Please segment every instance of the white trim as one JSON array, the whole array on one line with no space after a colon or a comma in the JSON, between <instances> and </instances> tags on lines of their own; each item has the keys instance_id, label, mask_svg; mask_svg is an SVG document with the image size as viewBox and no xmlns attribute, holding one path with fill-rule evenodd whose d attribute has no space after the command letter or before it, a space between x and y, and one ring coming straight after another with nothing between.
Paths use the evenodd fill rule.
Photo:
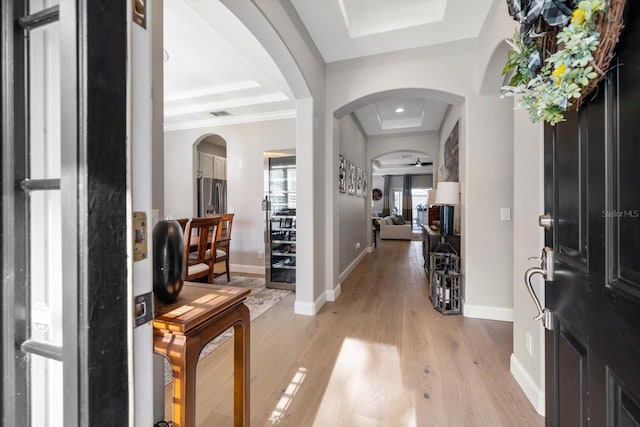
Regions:
<instances>
[{"instance_id":1,"label":"white trim","mask_svg":"<svg viewBox=\"0 0 640 427\"><path fill-rule=\"evenodd\" d=\"M244 116L229 116L204 120L174 123L164 123L164 132L182 130L197 129L235 124L256 122L292 118L296 118L296 110L285 110L283 111L270 112L242 115Z\"/></svg>"},{"instance_id":2,"label":"white trim","mask_svg":"<svg viewBox=\"0 0 640 427\"><path fill-rule=\"evenodd\" d=\"M230 264L229 268L231 272L243 273L254 274L265 275L265 266L263 265L260 266L250 265Z\"/></svg>"},{"instance_id":3,"label":"white trim","mask_svg":"<svg viewBox=\"0 0 640 427\"><path fill-rule=\"evenodd\" d=\"M513 309L511 308L488 306L464 304L464 317L483 319L501 321L513 322L514 318Z\"/></svg>"},{"instance_id":4,"label":"white trim","mask_svg":"<svg viewBox=\"0 0 640 427\"><path fill-rule=\"evenodd\" d=\"M294 312L295 314L311 316L315 316L326 302L327 298L326 292L324 292L316 299L314 303L296 301L294 305Z\"/></svg>"},{"instance_id":5,"label":"white trim","mask_svg":"<svg viewBox=\"0 0 640 427\"><path fill-rule=\"evenodd\" d=\"M538 386L517 358L515 354L512 354L510 358L510 372L533 406L534 408L540 415L545 416L545 391Z\"/></svg>"},{"instance_id":6,"label":"white trim","mask_svg":"<svg viewBox=\"0 0 640 427\"><path fill-rule=\"evenodd\" d=\"M203 113L219 110L224 110L234 108L257 105L280 102L290 100L287 96L281 93L271 93L273 94L260 95L252 97L230 99L225 101L209 103L197 103L192 100L186 106L170 108L165 102L164 118L188 114Z\"/></svg>"},{"instance_id":7,"label":"white trim","mask_svg":"<svg viewBox=\"0 0 640 427\"><path fill-rule=\"evenodd\" d=\"M340 296L341 292L341 283L338 283L334 289L326 291L326 300L332 302L336 301L339 296Z\"/></svg>"},{"instance_id":8,"label":"white trim","mask_svg":"<svg viewBox=\"0 0 640 427\"><path fill-rule=\"evenodd\" d=\"M164 102L178 101L193 98L219 94L238 91L251 89L261 87L259 83L254 80L247 80L239 82L223 85L213 86L206 88L196 90L182 91L175 92L171 95L164 95Z\"/></svg>"},{"instance_id":9,"label":"white trim","mask_svg":"<svg viewBox=\"0 0 640 427\"><path fill-rule=\"evenodd\" d=\"M352 262L339 276L339 283L342 283L346 278L355 268L369 251L368 248L363 249L360 253Z\"/></svg>"}]
</instances>

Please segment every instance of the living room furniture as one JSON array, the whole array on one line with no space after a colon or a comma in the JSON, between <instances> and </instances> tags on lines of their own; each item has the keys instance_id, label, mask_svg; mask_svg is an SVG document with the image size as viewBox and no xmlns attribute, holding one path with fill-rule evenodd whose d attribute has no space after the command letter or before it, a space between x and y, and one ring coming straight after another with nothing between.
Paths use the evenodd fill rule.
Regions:
<instances>
[{"instance_id":1,"label":"living room furniture","mask_svg":"<svg viewBox=\"0 0 640 427\"><path fill-rule=\"evenodd\" d=\"M249 311L243 302L251 290L244 288L185 282L177 302L166 304L156 300L153 324L154 334L154 351L166 357L171 365L173 373L173 427L195 427L196 387L196 367L199 355L204 346L229 328L234 327L234 427L249 425L249 388L250 322Z\"/></svg>"},{"instance_id":2,"label":"living room furniture","mask_svg":"<svg viewBox=\"0 0 640 427\"><path fill-rule=\"evenodd\" d=\"M380 228L380 239L388 239L407 240L411 240L412 228L411 224L407 223L403 224L394 224L392 216L387 216L379 220Z\"/></svg>"},{"instance_id":3,"label":"living room furniture","mask_svg":"<svg viewBox=\"0 0 640 427\"><path fill-rule=\"evenodd\" d=\"M184 264L185 268L184 281L192 281L203 277L207 277L207 281L212 284L214 280L213 267L213 263L215 259L216 235L219 222L219 218L209 217L203 218L193 218L188 221L185 228L184 239L184 254L185 260Z\"/></svg>"}]
</instances>

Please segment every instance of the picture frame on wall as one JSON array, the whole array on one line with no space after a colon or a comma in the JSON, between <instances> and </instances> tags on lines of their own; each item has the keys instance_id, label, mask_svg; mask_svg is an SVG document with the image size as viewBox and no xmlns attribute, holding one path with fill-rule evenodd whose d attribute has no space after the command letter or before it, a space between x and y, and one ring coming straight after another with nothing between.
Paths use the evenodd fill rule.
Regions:
<instances>
[{"instance_id":1,"label":"picture frame on wall","mask_svg":"<svg viewBox=\"0 0 640 427\"><path fill-rule=\"evenodd\" d=\"M368 194L368 177L366 172L363 172L363 185L362 183L363 188L362 193L362 197L366 198Z\"/></svg>"},{"instance_id":2,"label":"picture frame on wall","mask_svg":"<svg viewBox=\"0 0 640 427\"><path fill-rule=\"evenodd\" d=\"M338 188L339 192L345 193L347 190L347 164L346 166L347 160L343 155L339 155L338 166Z\"/></svg>"},{"instance_id":3,"label":"picture frame on wall","mask_svg":"<svg viewBox=\"0 0 640 427\"><path fill-rule=\"evenodd\" d=\"M348 194L355 194L356 188L356 167L354 163L350 161L348 161L348 167L347 190Z\"/></svg>"},{"instance_id":4,"label":"picture frame on wall","mask_svg":"<svg viewBox=\"0 0 640 427\"><path fill-rule=\"evenodd\" d=\"M360 198L363 194L363 170L357 166L356 171L356 195Z\"/></svg>"}]
</instances>

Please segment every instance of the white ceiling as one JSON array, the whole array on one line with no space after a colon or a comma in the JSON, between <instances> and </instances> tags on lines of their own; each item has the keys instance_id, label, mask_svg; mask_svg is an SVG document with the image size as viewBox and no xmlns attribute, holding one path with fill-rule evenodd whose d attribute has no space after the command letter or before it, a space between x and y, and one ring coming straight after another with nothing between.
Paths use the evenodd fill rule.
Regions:
<instances>
[{"instance_id":1,"label":"white ceiling","mask_svg":"<svg viewBox=\"0 0 640 427\"><path fill-rule=\"evenodd\" d=\"M164 48L165 52L164 75L164 110L165 129L169 130L216 125L258 120L267 117L294 117L295 105L289 87L274 62L257 40L231 12L218 1L182 0L164 1ZM225 110L230 116L216 117L210 113Z\"/></svg>"},{"instance_id":2,"label":"white ceiling","mask_svg":"<svg viewBox=\"0 0 640 427\"><path fill-rule=\"evenodd\" d=\"M438 131L450 104L423 97L392 97L373 102L355 111L356 116L367 135L376 135L393 134L401 132L413 132Z\"/></svg>"},{"instance_id":3,"label":"white ceiling","mask_svg":"<svg viewBox=\"0 0 640 427\"><path fill-rule=\"evenodd\" d=\"M295 101L287 84L274 62L255 38L233 14L218 0L172 0L164 2L164 33L165 61L164 67L165 129L169 130L201 127L276 118L295 117ZM295 8L326 62L331 62L382 53L457 41L477 37L493 4L501 0L291 0ZM384 99L379 98L353 112L368 135L378 135L439 130L450 104L404 91L401 95L390 95ZM210 113L225 110L230 116L215 117ZM405 108L402 113L395 112L398 107Z\"/></svg>"},{"instance_id":4,"label":"white ceiling","mask_svg":"<svg viewBox=\"0 0 640 427\"><path fill-rule=\"evenodd\" d=\"M429 174L433 173L433 159L424 153L413 151L400 151L383 155L378 157L372 161L372 169L373 175L417 174ZM415 166L417 160L421 162L421 166Z\"/></svg>"},{"instance_id":5,"label":"white ceiling","mask_svg":"<svg viewBox=\"0 0 640 427\"><path fill-rule=\"evenodd\" d=\"M295 0L291 0L295 8L327 63L400 50L446 43L478 37L487 16L496 0Z\"/></svg>"}]
</instances>

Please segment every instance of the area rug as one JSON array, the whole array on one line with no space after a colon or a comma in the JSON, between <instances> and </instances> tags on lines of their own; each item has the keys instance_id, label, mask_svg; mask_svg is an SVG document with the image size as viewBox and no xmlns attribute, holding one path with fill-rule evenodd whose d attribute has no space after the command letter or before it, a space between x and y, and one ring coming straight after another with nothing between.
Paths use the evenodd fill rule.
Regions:
<instances>
[{"instance_id":1,"label":"area rug","mask_svg":"<svg viewBox=\"0 0 640 427\"><path fill-rule=\"evenodd\" d=\"M266 288L264 278L260 277L238 276L232 276L230 282L227 281L225 276L220 276L214 280L215 285L236 286L251 289L251 293L247 297L244 303L248 308L250 312L250 319L252 321L264 313L293 291ZM199 357L199 361L208 355L227 340L233 336L233 328L231 327L204 347ZM166 358L164 361L164 374L165 386L172 382L172 374L170 366Z\"/></svg>"}]
</instances>

